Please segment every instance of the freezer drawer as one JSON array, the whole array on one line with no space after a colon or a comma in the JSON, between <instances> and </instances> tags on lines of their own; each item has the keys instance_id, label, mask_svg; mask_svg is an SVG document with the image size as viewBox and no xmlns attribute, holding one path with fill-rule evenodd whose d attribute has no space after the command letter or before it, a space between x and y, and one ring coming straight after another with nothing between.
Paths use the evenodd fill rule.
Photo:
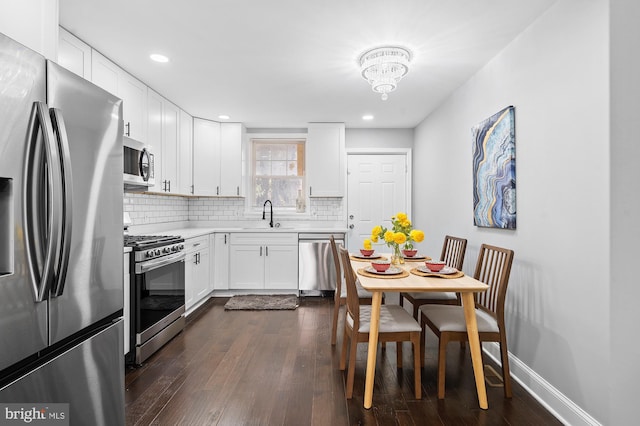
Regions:
<instances>
[{"instance_id":1,"label":"freezer drawer","mask_svg":"<svg viewBox=\"0 0 640 426\"><path fill-rule=\"evenodd\" d=\"M72 347L46 363L0 389L0 402L5 403L35 404L40 403L69 403L70 424L79 425L121 425L125 423L124 400L123 320L121 319L91 337Z\"/></svg>"},{"instance_id":2,"label":"freezer drawer","mask_svg":"<svg viewBox=\"0 0 640 426\"><path fill-rule=\"evenodd\" d=\"M302 295L324 295L327 293L332 293L336 288L336 272L329 238L301 239L299 241L299 290ZM339 234L334 236L337 246L344 246L344 236Z\"/></svg>"}]
</instances>

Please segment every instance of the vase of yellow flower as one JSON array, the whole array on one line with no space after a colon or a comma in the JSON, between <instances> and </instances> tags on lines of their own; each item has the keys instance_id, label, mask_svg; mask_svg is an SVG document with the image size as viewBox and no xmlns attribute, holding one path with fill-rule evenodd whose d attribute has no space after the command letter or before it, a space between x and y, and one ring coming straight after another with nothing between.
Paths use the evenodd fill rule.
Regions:
<instances>
[{"instance_id":1,"label":"vase of yellow flower","mask_svg":"<svg viewBox=\"0 0 640 426\"><path fill-rule=\"evenodd\" d=\"M392 249L391 263L396 265L404 262L404 258L401 252L401 245L406 250L412 250L414 242L418 243L424 240L424 231L413 229L412 224L405 213L400 212L391 218L392 227L388 229L382 226L378 225L373 228L371 234L371 242L377 242L382 238L386 245Z\"/></svg>"}]
</instances>

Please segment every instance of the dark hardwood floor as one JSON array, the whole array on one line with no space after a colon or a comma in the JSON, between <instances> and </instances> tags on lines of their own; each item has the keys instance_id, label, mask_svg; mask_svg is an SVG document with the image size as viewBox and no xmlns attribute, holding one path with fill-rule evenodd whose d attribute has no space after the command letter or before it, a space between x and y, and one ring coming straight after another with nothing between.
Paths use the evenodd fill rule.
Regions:
<instances>
[{"instance_id":1,"label":"dark hardwood floor","mask_svg":"<svg viewBox=\"0 0 640 426\"><path fill-rule=\"evenodd\" d=\"M515 382L511 401L504 398L502 388L490 386L500 382L494 377L488 377L489 410L479 410L468 349L462 352L458 344L451 344L448 351L446 399L439 401L436 396L437 343L434 335L428 334L426 360L422 378L424 398L415 401L413 390L412 352L408 344L403 352L405 369L397 370L395 344L388 344L386 352L379 351L372 410L363 409L366 344L359 344L354 396L349 402L344 398L344 374L338 370L342 328L336 348L330 345L332 298L301 298L301 304L296 311L225 311L223 306L227 299L213 299L189 317L186 329L139 367L126 369L126 425L438 425L548 425L561 424Z\"/></svg>"}]
</instances>

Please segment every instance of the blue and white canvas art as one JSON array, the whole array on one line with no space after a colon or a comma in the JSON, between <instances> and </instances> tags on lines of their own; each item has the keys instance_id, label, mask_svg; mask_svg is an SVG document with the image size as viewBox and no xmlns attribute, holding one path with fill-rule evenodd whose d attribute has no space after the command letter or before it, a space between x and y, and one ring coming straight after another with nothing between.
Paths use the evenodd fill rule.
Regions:
<instances>
[{"instance_id":1,"label":"blue and white canvas art","mask_svg":"<svg viewBox=\"0 0 640 426\"><path fill-rule=\"evenodd\" d=\"M478 124L472 128L473 146L473 191L474 225L481 227L487 227L507 229L516 229L516 200L515 145L515 112L513 106L509 106Z\"/></svg>"}]
</instances>

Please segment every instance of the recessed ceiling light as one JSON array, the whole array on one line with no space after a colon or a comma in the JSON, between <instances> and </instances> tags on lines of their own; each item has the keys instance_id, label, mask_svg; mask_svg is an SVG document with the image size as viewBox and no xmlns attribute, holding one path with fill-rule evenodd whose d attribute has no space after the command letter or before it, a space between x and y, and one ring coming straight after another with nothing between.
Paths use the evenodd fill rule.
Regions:
<instances>
[{"instance_id":1,"label":"recessed ceiling light","mask_svg":"<svg viewBox=\"0 0 640 426\"><path fill-rule=\"evenodd\" d=\"M152 60L160 63L164 63L169 62L169 58L163 55L159 54L151 54L150 57Z\"/></svg>"},{"instance_id":2,"label":"recessed ceiling light","mask_svg":"<svg viewBox=\"0 0 640 426\"><path fill-rule=\"evenodd\" d=\"M229 120L230 118L230 116L226 115L219 115L218 118L224 120Z\"/></svg>"},{"instance_id":3,"label":"recessed ceiling light","mask_svg":"<svg viewBox=\"0 0 640 426\"><path fill-rule=\"evenodd\" d=\"M362 119L365 120L373 120L374 116L372 115L363 115Z\"/></svg>"}]
</instances>

